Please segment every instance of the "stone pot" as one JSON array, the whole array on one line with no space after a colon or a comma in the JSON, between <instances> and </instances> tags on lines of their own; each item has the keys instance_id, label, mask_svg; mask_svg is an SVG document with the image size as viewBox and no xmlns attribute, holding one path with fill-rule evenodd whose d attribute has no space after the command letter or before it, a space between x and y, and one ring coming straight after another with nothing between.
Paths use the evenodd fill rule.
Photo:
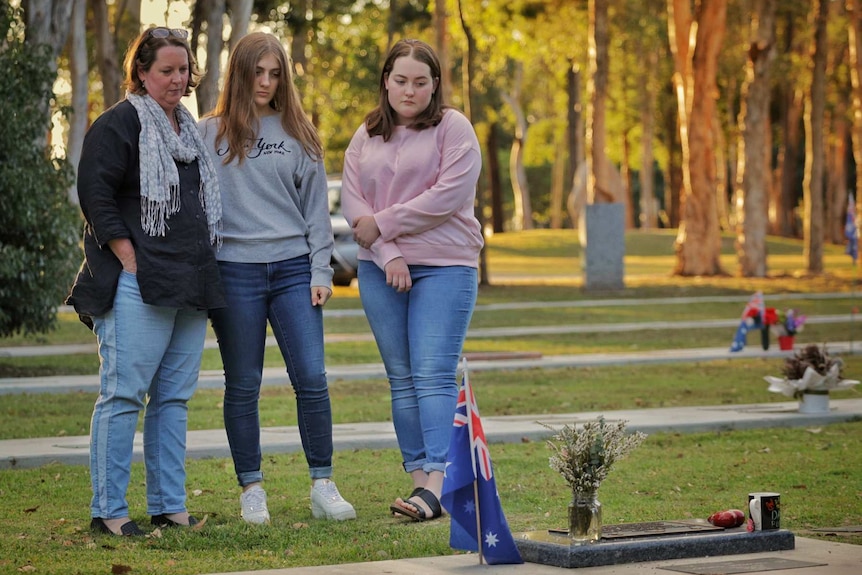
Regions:
<instances>
[{"instance_id":1,"label":"stone pot","mask_svg":"<svg viewBox=\"0 0 862 575\"><path fill-rule=\"evenodd\" d=\"M815 391L808 391L803 393L799 401L799 412L808 414L825 413L829 413L829 393L825 390L819 390Z\"/></svg>"}]
</instances>

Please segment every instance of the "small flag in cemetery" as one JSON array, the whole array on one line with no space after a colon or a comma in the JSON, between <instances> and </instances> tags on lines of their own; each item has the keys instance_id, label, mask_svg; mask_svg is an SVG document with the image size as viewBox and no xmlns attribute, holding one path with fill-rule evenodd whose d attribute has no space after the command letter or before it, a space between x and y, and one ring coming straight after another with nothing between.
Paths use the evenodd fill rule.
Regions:
<instances>
[{"instance_id":1,"label":"small flag in cemetery","mask_svg":"<svg viewBox=\"0 0 862 575\"><path fill-rule=\"evenodd\" d=\"M519 564L523 562L505 518L497 490L493 467L485 435L473 392L469 380L466 359L462 359L463 376L455 413L441 498L441 502L451 515L450 530L450 547L478 553L481 564L483 556L488 564Z\"/></svg>"}]
</instances>

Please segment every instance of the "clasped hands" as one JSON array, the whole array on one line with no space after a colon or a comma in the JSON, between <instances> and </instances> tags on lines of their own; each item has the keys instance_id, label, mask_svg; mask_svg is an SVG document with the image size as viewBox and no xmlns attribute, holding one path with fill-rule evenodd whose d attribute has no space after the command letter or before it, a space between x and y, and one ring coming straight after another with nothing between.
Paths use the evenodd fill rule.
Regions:
<instances>
[{"instance_id":1,"label":"clasped hands","mask_svg":"<svg viewBox=\"0 0 862 575\"><path fill-rule=\"evenodd\" d=\"M360 216L354 220L352 229L354 239L359 246L368 250L374 242L381 236L380 231L373 216Z\"/></svg>"},{"instance_id":2,"label":"clasped hands","mask_svg":"<svg viewBox=\"0 0 862 575\"><path fill-rule=\"evenodd\" d=\"M410 290L412 286L412 279L410 275L409 269L403 257L397 257L390 261L383 267L386 275L386 283L399 292L405 292ZM373 216L360 216L353 221L353 235L354 239L360 247L367 249L381 236L380 231Z\"/></svg>"}]
</instances>

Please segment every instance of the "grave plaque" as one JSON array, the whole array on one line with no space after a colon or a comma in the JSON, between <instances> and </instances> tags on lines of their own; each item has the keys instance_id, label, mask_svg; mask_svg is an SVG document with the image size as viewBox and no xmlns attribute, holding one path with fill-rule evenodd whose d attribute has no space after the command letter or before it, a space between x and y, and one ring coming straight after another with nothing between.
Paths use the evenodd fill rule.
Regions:
<instances>
[{"instance_id":1,"label":"grave plaque","mask_svg":"<svg viewBox=\"0 0 862 575\"><path fill-rule=\"evenodd\" d=\"M701 562L688 564L660 566L661 569L694 575L729 575L789 569L794 569L807 567L824 566L828 564L801 561L772 557L767 557L748 560L739 560L705 563Z\"/></svg>"},{"instance_id":2,"label":"grave plaque","mask_svg":"<svg viewBox=\"0 0 862 575\"><path fill-rule=\"evenodd\" d=\"M514 533L515 542L524 561L566 568L587 567L686 558L741 554L793 549L795 545L793 534L784 529L748 533L744 527L729 529L714 526L705 522L680 520L610 525L602 526L602 540L590 544L572 545L565 530L548 530L518 533Z\"/></svg>"},{"instance_id":3,"label":"grave plaque","mask_svg":"<svg viewBox=\"0 0 862 575\"><path fill-rule=\"evenodd\" d=\"M604 540L674 534L699 533L710 531L724 531L724 528L697 521L662 521L618 524L603 526L600 539ZM562 529L551 529L548 533L557 536L566 536L569 531Z\"/></svg>"}]
</instances>

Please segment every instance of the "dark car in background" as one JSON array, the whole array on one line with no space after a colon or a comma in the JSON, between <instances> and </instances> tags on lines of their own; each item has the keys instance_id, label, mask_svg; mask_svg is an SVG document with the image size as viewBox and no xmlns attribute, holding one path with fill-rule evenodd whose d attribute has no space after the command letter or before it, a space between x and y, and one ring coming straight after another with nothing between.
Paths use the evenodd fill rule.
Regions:
<instances>
[{"instance_id":1,"label":"dark car in background","mask_svg":"<svg viewBox=\"0 0 862 575\"><path fill-rule=\"evenodd\" d=\"M331 261L331 265L334 271L333 284L341 286L349 286L357 276L358 260L358 244L354 241L352 230L341 212L341 179L328 179L328 194L331 223L334 239L334 247Z\"/></svg>"}]
</instances>

